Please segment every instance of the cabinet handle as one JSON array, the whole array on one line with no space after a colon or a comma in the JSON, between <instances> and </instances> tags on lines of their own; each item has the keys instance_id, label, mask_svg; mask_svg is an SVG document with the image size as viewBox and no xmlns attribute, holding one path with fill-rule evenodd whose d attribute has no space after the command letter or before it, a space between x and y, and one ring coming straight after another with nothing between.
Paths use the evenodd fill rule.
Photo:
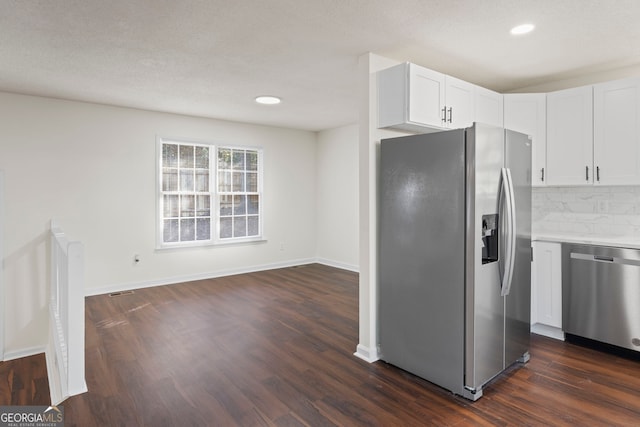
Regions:
<instances>
[{"instance_id":1,"label":"cabinet handle","mask_svg":"<svg viewBox=\"0 0 640 427\"><path fill-rule=\"evenodd\" d=\"M544 182L544 168L545 167L541 168L541 181Z\"/></svg>"},{"instance_id":2,"label":"cabinet handle","mask_svg":"<svg viewBox=\"0 0 640 427\"><path fill-rule=\"evenodd\" d=\"M600 173L599 166L597 166L596 169L596 178L599 183L600 180Z\"/></svg>"},{"instance_id":3,"label":"cabinet handle","mask_svg":"<svg viewBox=\"0 0 640 427\"><path fill-rule=\"evenodd\" d=\"M446 105L442 110L443 115L442 120L442 121L446 123Z\"/></svg>"},{"instance_id":4,"label":"cabinet handle","mask_svg":"<svg viewBox=\"0 0 640 427\"><path fill-rule=\"evenodd\" d=\"M586 176L586 181L589 181L589 170L588 166L585 166Z\"/></svg>"},{"instance_id":5,"label":"cabinet handle","mask_svg":"<svg viewBox=\"0 0 640 427\"><path fill-rule=\"evenodd\" d=\"M449 107L449 118L448 122L451 123L452 123L452 107Z\"/></svg>"}]
</instances>

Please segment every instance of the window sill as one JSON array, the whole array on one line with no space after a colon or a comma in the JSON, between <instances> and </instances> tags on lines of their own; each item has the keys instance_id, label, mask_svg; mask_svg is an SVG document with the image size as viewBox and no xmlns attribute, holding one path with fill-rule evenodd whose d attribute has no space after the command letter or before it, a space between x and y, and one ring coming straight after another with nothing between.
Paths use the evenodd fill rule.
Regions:
<instances>
[{"instance_id":1,"label":"window sill","mask_svg":"<svg viewBox=\"0 0 640 427\"><path fill-rule=\"evenodd\" d=\"M159 245L154 249L157 251L167 251L194 248L217 247L237 246L244 245L262 244L268 242L267 238L262 237L258 238L236 239L228 241L218 241L214 242L210 241L204 242L194 242L175 244Z\"/></svg>"}]
</instances>

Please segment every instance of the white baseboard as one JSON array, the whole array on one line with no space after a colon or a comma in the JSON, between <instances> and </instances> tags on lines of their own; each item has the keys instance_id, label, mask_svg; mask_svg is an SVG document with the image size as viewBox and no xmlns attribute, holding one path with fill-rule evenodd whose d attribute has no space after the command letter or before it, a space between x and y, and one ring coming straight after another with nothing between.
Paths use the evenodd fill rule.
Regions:
<instances>
[{"instance_id":1,"label":"white baseboard","mask_svg":"<svg viewBox=\"0 0 640 427\"><path fill-rule=\"evenodd\" d=\"M277 263L266 264L197 274L190 275L174 276L167 278L148 281L123 283L110 285L98 288L90 288L85 290L85 296L91 296L145 288L157 286L161 286L198 280L203 280L241 274L296 266L317 263L354 272L359 272L358 266L348 264L321 258L308 258Z\"/></svg>"},{"instance_id":2,"label":"white baseboard","mask_svg":"<svg viewBox=\"0 0 640 427\"><path fill-rule=\"evenodd\" d=\"M554 327L538 323L531 325L531 332L540 335L559 340L564 341L565 339L564 333L561 329Z\"/></svg>"},{"instance_id":3,"label":"white baseboard","mask_svg":"<svg viewBox=\"0 0 640 427\"><path fill-rule=\"evenodd\" d=\"M15 350L4 353L4 361L8 361L31 356L36 355L42 353L46 353L46 348L43 346L36 346L33 347Z\"/></svg>"},{"instance_id":4,"label":"white baseboard","mask_svg":"<svg viewBox=\"0 0 640 427\"><path fill-rule=\"evenodd\" d=\"M198 280L203 280L241 274L296 266L314 263L318 262L316 258L308 258L277 263L267 264L210 272L188 275L177 276L149 281L135 282L116 284L98 288L93 288L85 289L85 296L91 296L131 290L140 289L151 287L168 285Z\"/></svg>"},{"instance_id":5,"label":"white baseboard","mask_svg":"<svg viewBox=\"0 0 640 427\"><path fill-rule=\"evenodd\" d=\"M356 351L353 355L369 363L372 363L380 359L379 358L376 352L371 352L369 348L369 347L358 344L357 347Z\"/></svg>"},{"instance_id":6,"label":"white baseboard","mask_svg":"<svg viewBox=\"0 0 640 427\"><path fill-rule=\"evenodd\" d=\"M350 271L357 273L359 273L359 267L356 265L349 264L331 260L323 258L317 258L316 261L317 263L333 267Z\"/></svg>"}]
</instances>

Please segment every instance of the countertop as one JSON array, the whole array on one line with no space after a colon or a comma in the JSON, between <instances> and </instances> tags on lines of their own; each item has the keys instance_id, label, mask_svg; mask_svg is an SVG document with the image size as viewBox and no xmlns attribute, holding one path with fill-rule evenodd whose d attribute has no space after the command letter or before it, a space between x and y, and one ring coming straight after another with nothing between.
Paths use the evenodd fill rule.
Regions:
<instances>
[{"instance_id":1,"label":"countertop","mask_svg":"<svg viewBox=\"0 0 640 427\"><path fill-rule=\"evenodd\" d=\"M573 234L537 233L531 236L532 241L564 242L569 243L573 243L594 245L625 248L640 249L640 237L614 236L586 236Z\"/></svg>"}]
</instances>

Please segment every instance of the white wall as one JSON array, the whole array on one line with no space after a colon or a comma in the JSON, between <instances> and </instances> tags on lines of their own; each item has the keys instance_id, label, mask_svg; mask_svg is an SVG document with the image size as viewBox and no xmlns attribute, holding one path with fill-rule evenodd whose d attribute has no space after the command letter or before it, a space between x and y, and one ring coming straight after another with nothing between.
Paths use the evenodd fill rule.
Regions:
<instances>
[{"instance_id":1,"label":"white wall","mask_svg":"<svg viewBox=\"0 0 640 427\"><path fill-rule=\"evenodd\" d=\"M317 255L320 261L327 264L355 271L358 271L358 126L354 124L320 132L318 136L317 155L317 188L316 192L317 220Z\"/></svg>"},{"instance_id":2,"label":"white wall","mask_svg":"<svg viewBox=\"0 0 640 427\"><path fill-rule=\"evenodd\" d=\"M0 93L0 169L5 171L5 213L4 278L6 305L5 351L10 354L44 346L47 331L48 229L50 218L57 219L70 238L85 243L86 294L102 293L110 290L137 287L229 273L313 261L316 255L316 133L308 132L44 98ZM170 250L155 250L156 135L264 147L264 204L266 243ZM135 266L132 258L136 252L142 261Z\"/></svg>"}]
</instances>

